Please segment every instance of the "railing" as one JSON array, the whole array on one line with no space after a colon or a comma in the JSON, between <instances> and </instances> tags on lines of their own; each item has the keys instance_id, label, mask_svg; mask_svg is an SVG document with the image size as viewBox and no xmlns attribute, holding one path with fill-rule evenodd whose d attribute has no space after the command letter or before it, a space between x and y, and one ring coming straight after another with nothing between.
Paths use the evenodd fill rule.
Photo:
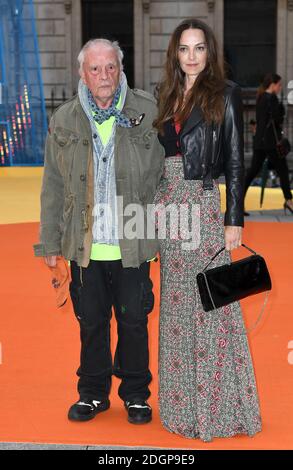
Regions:
<instances>
[{"instance_id":1,"label":"railing","mask_svg":"<svg viewBox=\"0 0 293 470\"><path fill-rule=\"evenodd\" d=\"M244 137L246 158L250 160L252 153L252 146L253 136L250 123L251 118L255 120L256 91L255 89L244 89L242 93L244 109ZM284 133L291 143L293 148L293 105L288 104L284 97L282 101L286 111L283 127ZM54 89L52 89L50 98L45 100L46 104L48 122L51 117L55 109L68 99L65 89L63 89L61 97L56 97ZM290 167L293 171L293 151L286 157Z\"/></svg>"},{"instance_id":2,"label":"railing","mask_svg":"<svg viewBox=\"0 0 293 470\"><path fill-rule=\"evenodd\" d=\"M49 122L53 113L57 107L64 103L69 97L65 95L67 94L66 93L65 89L62 90L62 97L56 97L54 89L51 90L50 98L46 98L45 101L47 116L47 121Z\"/></svg>"}]
</instances>

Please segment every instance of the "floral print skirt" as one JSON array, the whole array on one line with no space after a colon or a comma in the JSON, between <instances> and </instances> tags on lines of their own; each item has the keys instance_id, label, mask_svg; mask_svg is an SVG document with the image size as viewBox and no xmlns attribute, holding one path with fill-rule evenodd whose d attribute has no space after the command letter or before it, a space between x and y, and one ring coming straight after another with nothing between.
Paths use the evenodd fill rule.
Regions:
<instances>
[{"instance_id":1,"label":"floral print skirt","mask_svg":"<svg viewBox=\"0 0 293 470\"><path fill-rule=\"evenodd\" d=\"M197 286L196 277L198 272L202 271L211 258L224 244L224 225L223 216L220 212L220 195L217 182L213 181L213 190L203 190L202 181L184 179L182 161L181 157L167 157L165 165L165 171L157 192L154 203L159 204L180 206L180 204L197 207L196 213L200 224L198 245L192 249L182 249L182 235L169 237L168 230L173 224L167 219L167 237L160 240L161 289L159 353L159 405L162 424L169 431L190 438L199 438L207 443L215 437L231 437L238 434L244 434L252 436L261 431L261 422L257 390L251 357L239 301L207 313L203 310ZM210 267L230 262L230 254L226 250L216 258Z\"/></svg>"}]
</instances>

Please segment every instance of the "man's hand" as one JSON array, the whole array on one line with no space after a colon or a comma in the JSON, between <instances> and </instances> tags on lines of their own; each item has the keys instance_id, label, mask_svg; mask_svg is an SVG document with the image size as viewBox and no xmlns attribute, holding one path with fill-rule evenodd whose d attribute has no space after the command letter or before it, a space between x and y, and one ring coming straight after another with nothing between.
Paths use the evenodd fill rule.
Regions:
<instances>
[{"instance_id":1,"label":"man's hand","mask_svg":"<svg viewBox=\"0 0 293 470\"><path fill-rule=\"evenodd\" d=\"M53 255L55 256L48 256L44 257L44 260L47 265L47 266L51 267L55 267L57 263L57 256Z\"/></svg>"},{"instance_id":2,"label":"man's hand","mask_svg":"<svg viewBox=\"0 0 293 470\"><path fill-rule=\"evenodd\" d=\"M240 246L241 246L242 240L242 227L236 226L226 226L225 229L225 247L227 251L231 251L236 248Z\"/></svg>"}]
</instances>

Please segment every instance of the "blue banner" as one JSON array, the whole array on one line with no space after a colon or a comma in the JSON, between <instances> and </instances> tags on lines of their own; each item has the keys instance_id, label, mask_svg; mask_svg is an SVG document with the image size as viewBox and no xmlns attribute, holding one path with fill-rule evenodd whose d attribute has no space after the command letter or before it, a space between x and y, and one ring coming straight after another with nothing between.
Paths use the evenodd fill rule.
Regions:
<instances>
[{"instance_id":1,"label":"blue banner","mask_svg":"<svg viewBox=\"0 0 293 470\"><path fill-rule=\"evenodd\" d=\"M0 166L27 165L43 165L44 145L47 128L47 122L43 90L34 11L33 0L0 0Z\"/></svg>"}]
</instances>

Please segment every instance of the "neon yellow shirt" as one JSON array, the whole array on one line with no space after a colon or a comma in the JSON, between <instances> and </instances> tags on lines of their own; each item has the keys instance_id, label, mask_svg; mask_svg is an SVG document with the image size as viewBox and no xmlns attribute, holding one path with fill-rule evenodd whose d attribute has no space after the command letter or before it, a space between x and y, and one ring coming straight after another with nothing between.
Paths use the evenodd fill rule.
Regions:
<instances>
[{"instance_id":1,"label":"neon yellow shirt","mask_svg":"<svg viewBox=\"0 0 293 470\"><path fill-rule=\"evenodd\" d=\"M93 243L91 250L90 259L98 261L108 261L117 260L121 259L121 251L119 245L113 245L97 243ZM113 126L115 121L115 117L113 116L101 124L95 122L97 130L102 141L104 148L111 136ZM121 94L119 100L116 106L119 109L121 109ZM155 258L152 259L148 261L153 261Z\"/></svg>"},{"instance_id":2,"label":"neon yellow shirt","mask_svg":"<svg viewBox=\"0 0 293 470\"><path fill-rule=\"evenodd\" d=\"M102 261L106 261L117 260L121 259L121 253L119 245L113 245L97 243L93 243L91 250L90 259L95 260ZM116 118L112 116L101 124L95 123L98 132L102 142L103 146L105 147L109 140L111 136L113 126ZM121 109L121 94L119 100L116 106L119 109Z\"/></svg>"}]
</instances>

